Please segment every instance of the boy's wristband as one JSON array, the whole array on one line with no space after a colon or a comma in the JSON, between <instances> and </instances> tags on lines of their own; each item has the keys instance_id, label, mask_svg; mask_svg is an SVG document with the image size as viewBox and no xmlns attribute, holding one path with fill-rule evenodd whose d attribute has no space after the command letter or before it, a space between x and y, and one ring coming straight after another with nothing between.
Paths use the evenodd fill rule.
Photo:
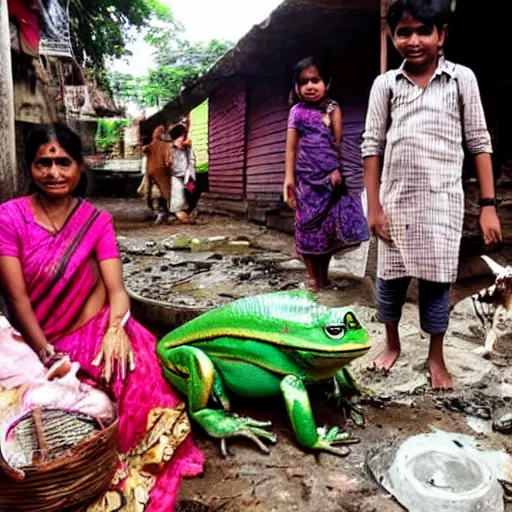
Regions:
<instances>
[{"instance_id":1,"label":"boy's wristband","mask_svg":"<svg viewBox=\"0 0 512 512\"><path fill-rule=\"evenodd\" d=\"M492 197L494 198L480 198L478 203L480 207L492 206L497 207L498 205L498 201L496 197Z\"/></svg>"}]
</instances>

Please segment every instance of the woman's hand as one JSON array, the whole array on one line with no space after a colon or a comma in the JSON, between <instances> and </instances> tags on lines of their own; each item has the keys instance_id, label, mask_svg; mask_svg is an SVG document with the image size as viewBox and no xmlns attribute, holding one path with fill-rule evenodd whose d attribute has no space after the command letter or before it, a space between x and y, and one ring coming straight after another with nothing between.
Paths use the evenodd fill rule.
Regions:
<instances>
[{"instance_id":1,"label":"woman's hand","mask_svg":"<svg viewBox=\"0 0 512 512\"><path fill-rule=\"evenodd\" d=\"M485 244L488 245L494 244L500 242L502 238L501 228L499 219L497 215L495 207L491 206L482 207L480 214L480 226L482 231Z\"/></svg>"},{"instance_id":2,"label":"woman's hand","mask_svg":"<svg viewBox=\"0 0 512 512\"><path fill-rule=\"evenodd\" d=\"M61 352L57 352L52 345L48 344L47 346L39 351L38 355L43 365L48 369L64 359L70 360L67 354Z\"/></svg>"},{"instance_id":3,"label":"woman's hand","mask_svg":"<svg viewBox=\"0 0 512 512\"><path fill-rule=\"evenodd\" d=\"M369 228L372 234L376 235L379 238L386 243L390 244L392 241L390 233L389 225L389 221L383 210L380 204L373 208L369 208L368 219L367 219Z\"/></svg>"},{"instance_id":4,"label":"woman's hand","mask_svg":"<svg viewBox=\"0 0 512 512\"><path fill-rule=\"evenodd\" d=\"M130 303L129 298L124 288L121 262L119 258L114 258L99 262L101 276L105 285L110 309L109 326L103 338L102 345L92 364L98 366L104 365L102 374L107 383L116 375L123 379L127 376L128 371L133 371L135 364L131 344L124 328L130 317Z\"/></svg>"},{"instance_id":5,"label":"woman's hand","mask_svg":"<svg viewBox=\"0 0 512 512\"><path fill-rule=\"evenodd\" d=\"M294 180L290 179L285 179L283 190L284 201L291 209L296 209L297 205L295 190L295 185Z\"/></svg>"},{"instance_id":6,"label":"woman's hand","mask_svg":"<svg viewBox=\"0 0 512 512\"><path fill-rule=\"evenodd\" d=\"M331 185L335 188L342 184L343 180L343 179L339 170L340 169L337 169L330 174L329 178Z\"/></svg>"},{"instance_id":7,"label":"woman's hand","mask_svg":"<svg viewBox=\"0 0 512 512\"><path fill-rule=\"evenodd\" d=\"M109 327L103 338L100 350L92 363L96 367L103 366L102 376L107 383L110 383L112 376L116 375L124 380L129 373L135 369L135 361L130 341L123 327Z\"/></svg>"}]
</instances>

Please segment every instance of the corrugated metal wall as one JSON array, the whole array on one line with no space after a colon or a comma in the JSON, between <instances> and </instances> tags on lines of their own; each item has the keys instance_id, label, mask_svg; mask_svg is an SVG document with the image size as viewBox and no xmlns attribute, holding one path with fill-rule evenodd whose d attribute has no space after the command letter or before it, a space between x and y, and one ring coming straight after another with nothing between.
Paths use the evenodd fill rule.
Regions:
<instances>
[{"instance_id":1,"label":"corrugated metal wall","mask_svg":"<svg viewBox=\"0 0 512 512\"><path fill-rule=\"evenodd\" d=\"M211 194L217 194L223 198L239 200L244 199L244 172L245 168L246 116L247 105L245 80L237 77L224 82L209 98L209 189Z\"/></svg>"},{"instance_id":2,"label":"corrugated metal wall","mask_svg":"<svg viewBox=\"0 0 512 512\"><path fill-rule=\"evenodd\" d=\"M248 114L246 176L246 194L248 200L267 201L279 201L282 194L282 188L284 177L285 151L287 120L289 109L286 94L280 81L268 79L251 80L248 97Z\"/></svg>"}]
</instances>

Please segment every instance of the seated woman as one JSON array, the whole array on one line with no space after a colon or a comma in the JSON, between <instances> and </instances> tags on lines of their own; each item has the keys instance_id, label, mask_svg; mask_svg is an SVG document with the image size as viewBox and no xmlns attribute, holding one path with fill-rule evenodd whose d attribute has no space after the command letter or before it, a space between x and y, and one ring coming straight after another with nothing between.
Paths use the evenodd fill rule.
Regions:
<instances>
[{"instance_id":1,"label":"seated woman","mask_svg":"<svg viewBox=\"0 0 512 512\"><path fill-rule=\"evenodd\" d=\"M26 158L30 165L34 194L0 204L0 282L6 296L12 322L47 367L66 354L97 382L105 384L117 401L119 416L119 450L127 453L144 438L147 430L163 411L173 411L180 402L162 376L155 352L156 340L149 332L129 316L130 302L123 285L122 271L111 215L75 196L84 169L80 138L64 125L37 126L29 135L26 147ZM202 471L203 457L188 437L171 458L174 431L168 436L169 446L162 451L167 454L160 462L156 483L152 489L147 511L172 510L181 476L194 476ZM189 423L185 421L184 429L189 429Z\"/></svg>"}]
</instances>

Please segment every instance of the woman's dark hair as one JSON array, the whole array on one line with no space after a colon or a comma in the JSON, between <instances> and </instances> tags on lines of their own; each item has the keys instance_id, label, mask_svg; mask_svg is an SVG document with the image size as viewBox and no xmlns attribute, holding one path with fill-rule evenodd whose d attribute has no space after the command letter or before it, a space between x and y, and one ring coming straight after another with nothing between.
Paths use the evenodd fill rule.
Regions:
<instances>
[{"instance_id":1,"label":"woman's dark hair","mask_svg":"<svg viewBox=\"0 0 512 512\"><path fill-rule=\"evenodd\" d=\"M291 106L301 101L301 98L297 95L296 88L300 80L301 75L303 71L311 67L316 68L325 85L329 85L331 82L331 76L323 59L315 56L308 56L297 63L293 69L292 88L289 100Z\"/></svg>"},{"instance_id":2,"label":"woman's dark hair","mask_svg":"<svg viewBox=\"0 0 512 512\"><path fill-rule=\"evenodd\" d=\"M38 125L31 129L28 135L25 150L26 162L30 169L40 147L51 142L57 142L68 154L68 155L80 165L84 163L82 151L82 143L80 137L66 125L61 123L51 123L53 124ZM84 196L87 189L87 180L86 173L83 171L78 185L73 194L75 196ZM29 188L29 193L36 192L37 188L32 182Z\"/></svg>"},{"instance_id":3,"label":"woman's dark hair","mask_svg":"<svg viewBox=\"0 0 512 512\"><path fill-rule=\"evenodd\" d=\"M26 145L25 154L27 165L31 166L41 145L47 144L51 142L57 142L68 154L72 159L76 161L79 165L83 163L82 144L80 137L66 125L61 123L55 123L44 125L37 125L28 134Z\"/></svg>"},{"instance_id":4,"label":"woman's dark hair","mask_svg":"<svg viewBox=\"0 0 512 512\"><path fill-rule=\"evenodd\" d=\"M178 124L171 128L170 133L170 137L174 140L175 140L182 136L186 134L186 127L182 124Z\"/></svg>"},{"instance_id":5,"label":"woman's dark hair","mask_svg":"<svg viewBox=\"0 0 512 512\"><path fill-rule=\"evenodd\" d=\"M447 24L449 20L451 12L450 5L450 0L391 0L388 6L386 17L387 23L393 35L399 23L405 13L409 13L415 19L428 26L437 28L439 32L443 29L443 26Z\"/></svg>"}]
</instances>

